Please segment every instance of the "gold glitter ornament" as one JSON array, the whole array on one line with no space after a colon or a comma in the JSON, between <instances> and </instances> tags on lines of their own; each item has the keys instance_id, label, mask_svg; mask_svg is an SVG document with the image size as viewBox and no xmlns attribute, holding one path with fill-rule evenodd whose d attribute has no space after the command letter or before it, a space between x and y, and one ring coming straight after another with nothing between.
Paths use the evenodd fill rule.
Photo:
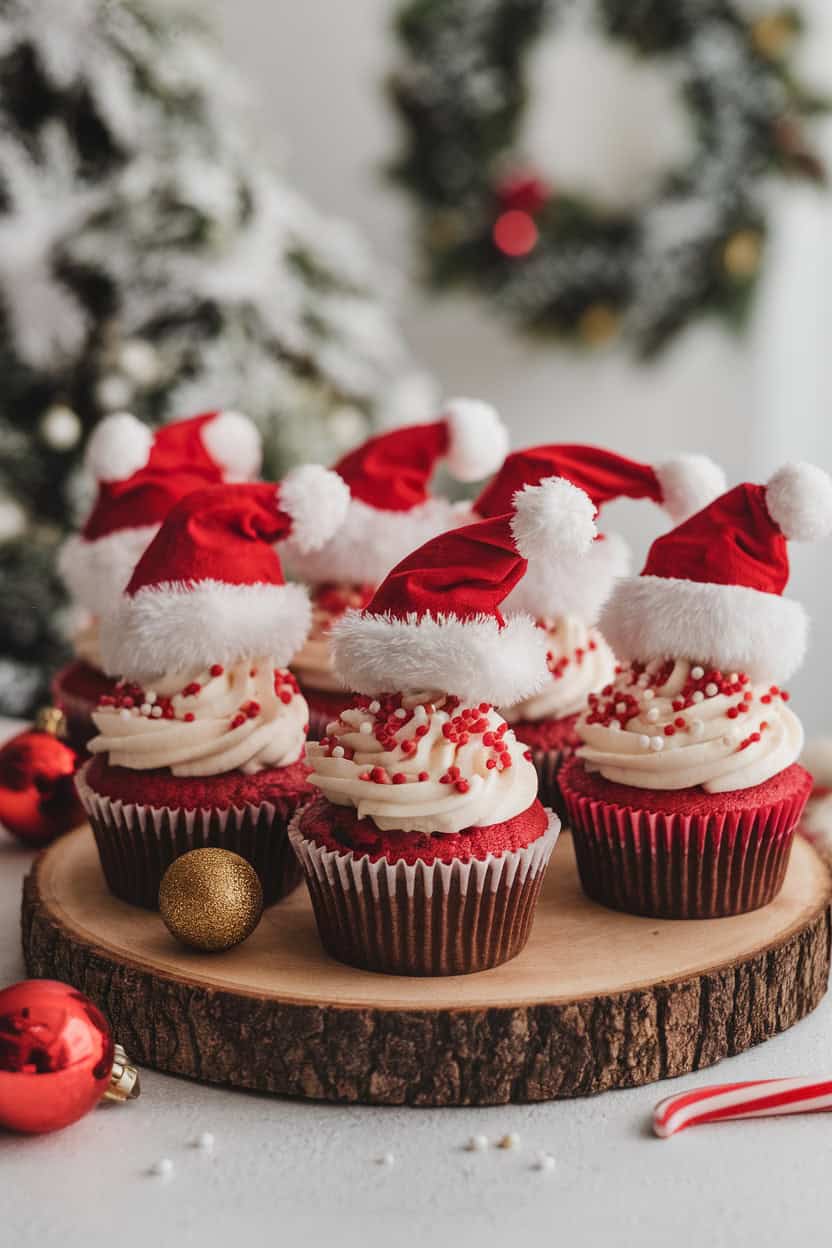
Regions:
<instances>
[{"instance_id":1,"label":"gold glitter ornament","mask_svg":"<svg viewBox=\"0 0 832 1248\"><path fill-rule=\"evenodd\" d=\"M754 276L758 271L762 254L762 239L758 231L751 229L742 229L731 235L726 242L723 251L723 264L732 278L746 280Z\"/></svg>"},{"instance_id":2,"label":"gold glitter ornament","mask_svg":"<svg viewBox=\"0 0 832 1248\"><path fill-rule=\"evenodd\" d=\"M237 854L218 848L203 848L191 851L176 859L166 871L160 886L159 905L162 918L171 934L179 941L201 951L211 952L229 949L245 940L255 929L262 915L263 905L262 889L258 875L248 862Z\"/></svg>"},{"instance_id":3,"label":"gold glitter ornament","mask_svg":"<svg viewBox=\"0 0 832 1248\"><path fill-rule=\"evenodd\" d=\"M762 56L773 60L778 59L786 54L792 41L797 33L797 25L793 14L787 11L766 14L753 23L751 30L752 45Z\"/></svg>"},{"instance_id":4,"label":"gold glitter ornament","mask_svg":"<svg viewBox=\"0 0 832 1248\"><path fill-rule=\"evenodd\" d=\"M579 337L586 343L593 346L602 344L612 339L618 332L620 324L618 314L609 306L602 303L589 305L580 317L577 326Z\"/></svg>"}]
</instances>

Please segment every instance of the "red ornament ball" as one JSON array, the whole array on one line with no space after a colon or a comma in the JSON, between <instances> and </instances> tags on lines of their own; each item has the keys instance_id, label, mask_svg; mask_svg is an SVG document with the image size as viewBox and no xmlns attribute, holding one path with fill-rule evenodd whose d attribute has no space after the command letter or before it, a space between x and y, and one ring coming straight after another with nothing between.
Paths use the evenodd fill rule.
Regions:
<instances>
[{"instance_id":1,"label":"red ornament ball","mask_svg":"<svg viewBox=\"0 0 832 1248\"><path fill-rule=\"evenodd\" d=\"M512 258L524 256L533 250L538 240L538 228L529 213L517 209L503 212L497 219L492 230L494 243L503 254Z\"/></svg>"},{"instance_id":2,"label":"red ornament ball","mask_svg":"<svg viewBox=\"0 0 832 1248\"><path fill-rule=\"evenodd\" d=\"M30 847L44 846L63 833L83 822L84 814L75 792L74 775L78 762L76 752L52 734L27 729L4 744L0 750L0 822L14 837Z\"/></svg>"},{"instance_id":3,"label":"red ornament ball","mask_svg":"<svg viewBox=\"0 0 832 1248\"><path fill-rule=\"evenodd\" d=\"M540 212L551 198L551 190L547 183L533 172L517 172L503 179L495 189L501 212L518 211L534 216Z\"/></svg>"},{"instance_id":4,"label":"red ornament ball","mask_svg":"<svg viewBox=\"0 0 832 1248\"><path fill-rule=\"evenodd\" d=\"M109 1086L115 1050L109 1026L103 1015L88 999L71 986L52 980L27 980L0 991L0 1127L33 1135L58 1130L78 1120L96 1106Z\"/></svg>"}]
</instances>

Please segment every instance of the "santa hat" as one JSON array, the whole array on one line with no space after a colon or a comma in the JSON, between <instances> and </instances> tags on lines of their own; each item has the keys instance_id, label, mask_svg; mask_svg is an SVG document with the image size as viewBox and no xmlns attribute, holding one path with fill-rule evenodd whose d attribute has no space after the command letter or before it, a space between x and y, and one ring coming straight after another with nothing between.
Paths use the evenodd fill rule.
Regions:
<instances>
[{"instance_id":1,"label":"santa hat","mask_svg":"<svg viewBox=\"0 0 832 1248\"><path fill-rule=\"evenodd\" d=\"M682 454L654 467L597 447L577 444L557 444L534 447L512 453L474 504L475 513L484 516L501 514L511 507L514 496L525 484L537 484L548 478L565 478L584 491L598 510L616 498L649 499L662 506L674 521L682 520L712 500L726 487L723 471L704 455ZM629 549L618 534L600 534L587 551L577 555L565 550L538 567L533 565L506 605L512 610L524 610L539 618L575 614L590 623L595 620L616 579L629 571Z\"/></svg>"},{"instance_id":2,"label":"santa hat","mask_svg":"<svg viewBox=\"0 0 832 1248\"><path fill-rule=\"evenodd\" d=\"M294 469L280 485L257 483L215 486L192 492L175 506L140 559L112 614L102 618L101 647L105 672L138 680L259 656L271 656L278 666L285 666L306 638L310 619L309 599L303 586L286 584L275 545L293 533L302 549L324 542L341 520L347 504L347 491L338 476L315 464Z\"/></svg>"},{"instance_id":3,"label":"santa hat","mask_svg":"<svg viewBox=\"0 0 832 1248\"><path fill-rule=\"evenodd\" d=\"M766 485L740 484L652 544L642 575L618 583L603 614L602 627L617 654L632 661L685 657L728 671L743 671L755 680L785 681L798 667L805 652L808 625L803 606L780 596L788 581L789 569L786 540L815 540L832 533L832 481L823 470L801 462L782 467Z\"/></svg>"},{"instance_id":4,"label":"santa hat","mask_svg":"<svg viewBox=\"0 0 832 1248\"><path fill-rule=\"evenodd\" d=\"M435 469L442 460L454 478L462 483L480 480L494 471L502 462L508 447L508 434L494 408L478 400L457 398L449 401L437 421L398 428L373 437L338 461L333 468L349 486L351 500L345 524L325 547L315 555L303 557L291 541L285 553L292 573L308 583L343 581L377 584L401 558L431 537L470 517L470 507L430 495L429 486Z\"/></svg>"},{"instance_id":5,"label":"santa hat","mask_svg":"<svg viewBox=\"0 0 832 1248\"><path fill-rule=\"evenodd\" d=\"M366 694L394 691L442 690L474 702L484 699L494 704L511 705L541 688L547 676L545 635L527 615L518 614L505 621L499 607L525 573L529 557L543 558L559 548L586 549L594 536L593 505L585 494L565 480L549 480L538 486L525 487L516 497L513 511L435 537L392 569L364 611L350 611L332 627L335 669L346 686Z\"/></svg>"},{"instance_id":6,"label":"santa hat","mask_svg":"<svg viewBox=\"0 0 832 1248\"><path fill-rule=\"evenodd\" d=\"M249 419L235 411L209 412L153 430L127 412L105 418L96 427L87 446L85 465L98 484L97 498L80 534L69 537L60 550L58 568L73 598L97 615L106 610L126 583L138 559L173 506L190 491L223 482L250 479L260 471L261 447L259 432Z\"/></svg>"}]
</instances>

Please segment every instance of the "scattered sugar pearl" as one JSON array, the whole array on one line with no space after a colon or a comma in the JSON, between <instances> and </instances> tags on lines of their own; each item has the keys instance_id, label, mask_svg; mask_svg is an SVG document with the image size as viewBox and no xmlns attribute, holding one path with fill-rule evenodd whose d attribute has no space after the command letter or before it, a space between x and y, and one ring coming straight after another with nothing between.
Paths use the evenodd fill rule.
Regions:
<instances>
[{"instance_id":1,"label":"scattered sugar pearl","mask_svg":"<svg viewBox=\"0 0 832 1248\"><path fill-rule=\"evenodd\" d=\"M206 1153L212 1152L215 1144L215 1137L213 1133L205 1131L198 1134L194 1139L192 1143L194 1148Z\"/></svg>"},{"instance_id":2,"label":"scattered sugar pearl","mask_svg":"<svg viewBox=\"0 0 832 1248\"><path fill-rule=\"evenodd\" d=\"M663 737L654 736L650 738L650 749L657 752L663 751L665 742Z\"/></svg>"},{"instance_id":3,"label":"scattered sugar pearl","mask_svg":"<svg viewBox=\"0 0 832 1248\"><path fill-rule=\"evenodd\" d=\"M617 714L622 715L626 714L627 709L627 704L624 702L618 702L615 706L615 710Z\"/></svg>"},{"instance_id":4,"label":"scattered sugar pearl","mask_svg":"<svg viewBox=\"0 0 832 1248\"><path fill-rule=\"evenodd\" d=\"M360 725L359 730L361 734L368 735L372 732L372 724L368 721L363 721Z\"/></svg>"},{"instance_id":5,"label":"scattered sugar pearl","mask_svg":"<svg viewBox=\"0 0 832 1248\"><path fill-rule=\"evenodd\" d=\"M696 704L703 702L705 697L704 693L700 690L695 690L692 695L692 701Z\"/></svg>"},{"instance_id":6,"label":"scattered sugar pearl","mask_svg":"<svg viewBox=\"0 0 832 1248\"><path fill-rule=\"evenodd\" d=\"M553 1172L556 1167L555 1159L552 1155L540 1152L536 1156L534 1162L533 1168L538 1171L545 1172Z\"/></svg>"},{"instance_id":7,"label":"scattered sugar pearl","mask_svg":"<svg viewBox=\"0 0 832 1248\"><path fill-rule=\"evenodd\" d=\"M393 1154L388 1152L381 1155L377 1160L377 1164L382 1167L387 1169L392 1168L395 1164L395 1158Z\"/></svg>"},{"instance_id":8,"label":"scattered sugar pearl","mask_svg":"<svg viewBox=\"0 0 832 1248\"><path fill-rule=\"evenodd\" d=\"M716 696L718 692L718 688L716 684L710 681L705 688L705 692L706 696L711 697Z\"/></svg>"},{"instance_id":9,"label":"scattered sugar pearl","mask_svg":"<svg viewBox=\"0 0 832 1248\"><path fill-rule=\"evenodd\" d=\"M466 1145L466 1150L470 1152L481 1152L487 1150L488 1146L488 1138L483 1134L476 1134L470 1137Z\"/></svg>"},{"instance_id":10,"label":"scattered sugar pearl","mask_svg":"<svg viewBox=\"0 0 832 1248\"><path fill-rule=\"evenodd\" d=\"M380 703L376 700L370 702L368 709L374 715L378 713L380 709Z\"/></svg>"},{"instance_id":11,"label":"scattered sugar pearl","mask_svg":"<svg viewBox=\"0 0 832 1248\"><path fill-rule=\"evenodd\" d=\"M647 735L639 735L639 744L641 748L646 750L650 748L650 737Z\"/></svg>"},{"instance_id":12,"label":"scattered sugar pearl","mask_svg":"<svg viewBox=\"0 0 832 1248\"><path fill-rule=\"evenodd\" d=\"M651 707L646 714L647 722L654 723L658 721L660 713L658 707Z\"/></svg>"},{"instance_id":13,"label":"scattered sugar pearl","mask_svg":"<svg viewBox=\"0 0 832 1248\"><path fill-rule=\"evenodd\" d=\"M169 1158L161 1158L154 1162L151 1168L151 1174L157 1177L168 1178L173 1174L174 1168L173 1161Z\"/></svg>"},{"instance_id":14,"label":"scattered sugar pearl","mask_svg":"<svg viewBox=\"0 0 832 1248\"><path fill-rule=\"evenodd\" d=\"M644 699L650 701L655 697L655 692L653 689L645 688L643 695Z\"/></svg>"},{"instance_id":15,"label":"scattered sugar pearl","mask_svg":"<svg viewBox=\"0 0 832 1248\"><path fill-rule=\"evenodd\" d=\"M157 693L153 690L149 690L145 692L145 701L152 705L157 701Z\"/></svg>"},{"instance_id":16,"label":"scattered sugar pearl","mask_svg":"<svg viewBox=\"0 0 832 1248\"><path fill-rule=\"evenodd\" d=\"M337 745L331 750L332 757L339 758L343 758L345 755L345 751L343 746Z\"/></svg>"},{"instance_id":17,"label":"scattered sugar pearl","mask_svg":"<svg viewBox=\"0 0 832 1248\"><path fill-rule=\"evenodd\" d=\"M151 717L157 719L162 717L163 713L162 707L158 705L154 705L151 709Z\"/></svg>"},{"instance_id":18,"label":"scattered sugar pearl","mask_svg":"<svg viewBox=\"0 0 832 1248\"><path fill-rule=\"evenodd\" d=\"M497 1147L504 1150L510 1150L518 1148L520 1144L520 1137L516 1132L508 1133L501 1137L497 1143Z\"/></svg>"},{"instance_id":19,"label":"scattered sugar pearl","mask_svg":"<svg viewBox=\"0 0 832 1248\"><path fill-rule=\"evenodd\" d=\"M407 716L407 710L401 706L394 711L394 717L401 719L405 719Z\"/></svg>"},{"instance_id":20,"label":"scattered sugar pearl","mask_svg":"<svg viewBox=\"0 0 832 1248\"><path fill-rule=\"evenodd\" d=\"M697 665L692 667L690 673L691 677L695 680L703 679L701 678L705 675L704 670L701 665Z\"/></svg>"},{"instance_id":21,"label":"scattered sugar pearl","mask_svg":"<svg viewBox=\"0 0 832 1248\"><path fill-rule=\"evenodd\" d=\"M151 713L152 708L149 703L146 702L141 705L140 710L141 715L145 717L149 717Z\"/></svg>"},{"instance_id":22,"label":"scattered sugar pearl","mask_svg":"<svg viewBox=\"0 0 832 1248\"><path fill-rule=\"evenodd\" d=\"M609 727L611 731L615 732L619 732L623 730L623 726L621 722L617 720L611 720Z\"/></svg>"},{"instance_id":23,"label":"scattered sugar pearl","mask_svg":"<svg viewBox=\"0 0 832 1248\"><path fill-rule=\"evenodd\" d=\"M729 683L734 684L738 683L739 679L739 673L734 672L729 675Z\"/></svg>"},{"instance_id":24,"label":"scattered sugar pearl","mask_svg":"<svg viewBox=\"0 0 832 1248\"><path fill-rule=\"evenodd\" d=\"M423 704L419 704L414 708L413 715L414 721L418 724L426 722L428 717L427 712Z\"/></svg>"}]
</instances>

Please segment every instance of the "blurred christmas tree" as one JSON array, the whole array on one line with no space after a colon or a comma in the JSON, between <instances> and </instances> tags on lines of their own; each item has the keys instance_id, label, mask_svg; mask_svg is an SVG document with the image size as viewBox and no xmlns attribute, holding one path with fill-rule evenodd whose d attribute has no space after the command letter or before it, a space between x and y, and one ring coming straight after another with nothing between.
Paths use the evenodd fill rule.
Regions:
<instances>
[{"instance_id":1,"label":"blurred christmas tree","mask_svg":"<svg viewBox=\"0 0 832 1248\"><path fill-rule=\"evenodd\" d=\"M397 331L377 291L378 278L360 240L343 224L324 219L268 169L245 133L237 89L193 13L147 0L0 0L0 595L0 713L24 714L45 694L47 674L61 655L67 625L52 555L64 531L76 524L87 500L79 466L85 437L101 415L125 407L153 423L215 407L237 407L258 420L264 435L269 473L300 457L328 459L362 436L374 415L407 416L406 356Z\"/></svg>"}]
</instances>

